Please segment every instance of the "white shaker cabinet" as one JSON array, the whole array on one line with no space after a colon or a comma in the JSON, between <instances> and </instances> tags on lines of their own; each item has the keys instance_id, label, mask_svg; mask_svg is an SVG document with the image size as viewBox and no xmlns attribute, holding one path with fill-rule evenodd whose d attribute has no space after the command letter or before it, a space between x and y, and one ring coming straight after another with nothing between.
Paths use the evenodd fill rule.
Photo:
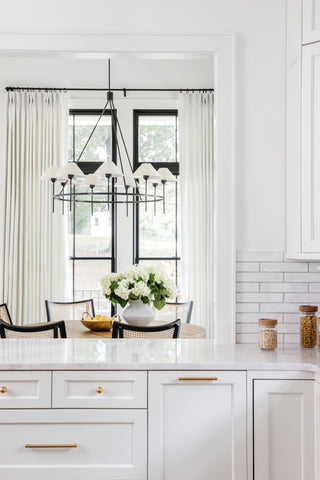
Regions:
<instances>
[{"instance_id":1,"label":"white shaker cabinet","mask_svg":"<svg viewBox=\"0 0 320 480\"><path fill-rule=\"evenodd\" d=\"M111 480L147 480L147 413L145 409L90 409L40 409L26 410L22 409L8 410L2 409L0 413L0 479L5 480Z\"/></svg>"},{"instance_id":2,"label":"white shaker cabinet","mask_svg":"<svg viewBox=\"0 0 320 480\"><path fill-rule=\"evenodd\" d=\"M303 0L302 4L303 6L302 12L302 16L303 24L302 23L303 31L302 40L303 44L320 41L320 0Z\"/></svg>"},{"instance_id":3,"label":"white shaker cabinet","mask_svg":"<svg viewBox=\"0 0 320 480\"><path fill-rule=\"evenodd\" d=\"M302 64L302 161L301 176L302 234L302 251L307 252L320 252L320 191L319 187L320 169L320 59L320 43L317 43L303 47Z\"/></svg>"},{"instance_id":4,"label":"white shaker cabinet","mask_svg":"<svg viewBox=\"0 0 320 480\"><path fill-rule=\"evenodd\" d=\"M149 431L149 480L207 480L213 478L221 480L246 480L246 372L237 371L167 371L163 372L149 372L149 407L148 411Z\"/></svg>"},{"instance_id":5,"label":"white shaker cabinet","mask_svg":"<svg viewBox=\"0 0 320 480\"><path fill-rule=\"evenodd\" d=\"M254 410L253 414L254 420L254 480L281 480L285 479L296 480L315 480L315 455L314 442L315 438L314 419L314 394L315 384L314 380L254 380Z\"/></svg>"}]
</instances>

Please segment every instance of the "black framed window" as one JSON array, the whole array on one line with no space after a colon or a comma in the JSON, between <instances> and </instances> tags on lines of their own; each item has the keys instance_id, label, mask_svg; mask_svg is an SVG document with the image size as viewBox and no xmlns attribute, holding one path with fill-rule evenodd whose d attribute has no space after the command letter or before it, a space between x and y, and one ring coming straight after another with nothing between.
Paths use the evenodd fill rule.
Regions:
<instances>
[{"instance_id":1,"label":"black framed window","mask_svg":"<svg viewBox=\"0 0 320 480\"><path fill-rule=\"evenodd\" d=\"M178 182L167 182L166 187L166 205L164 214L162 202L157 202L157 212L154 216L153 205L148 206L145 212L145 205L136 206L134 220L134 262L152 264L163 263L174 278L179 291L181 283L180 222L180 211L179 192L180 188L179 173L178 142L178 110L133 110L134 170L144 162L150 162L155 168L166 167L176 176ZM162 189L160 185L158 194L162 194Z\"/></svg>"},{"instance_id":2,"label":"black framed window","mask_svg":"<svg viewBox=\"0 0 320 480\"><path fill-rule=\"evenodd\" d=\"M91 215L91 208L89 203L73 202L73 208L70 213L69 226L69 255L72 280L73 300L81 300L87 298L93 298L96 312L113 313L110 302L106 300L102 293L100 281L105 274L116 270L116 209L110 205L110 211L105 204L95 204L93 215ZM99 123L78 164L81 169L85 174L94 173L104 160L111 159L116 162L116 151L114 137L115 130L112 126L112 120L110 112L105 112ZM101 113L101 110L70 110L69 115L68 145L69 143L68 157L69 161L77 161L79 156Z\"/></svg>"}]
</instances>

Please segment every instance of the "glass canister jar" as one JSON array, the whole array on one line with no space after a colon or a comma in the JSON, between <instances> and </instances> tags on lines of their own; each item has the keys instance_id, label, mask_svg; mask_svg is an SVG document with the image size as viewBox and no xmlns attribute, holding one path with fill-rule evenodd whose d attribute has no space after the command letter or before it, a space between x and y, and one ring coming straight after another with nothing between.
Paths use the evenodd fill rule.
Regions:
<instances>
[{"instance_id":1,"label":"glass canister jar","mask_svg":"<svg viewBox=\"0 0 320 480\"><path fill-rule=\"evenodd\" d=\"M273 350L277 348L277 325L278 321L276 319L262 318L258 320L259 326L259 345L261 349L266 350Z\"/></svg>"},{"instance_id":2,"label":"glass canister jar","mask_svg":"<svg viewBox=\"0 0 320 480\"><path fill-rule=\"evenodd\" d=\"M318 306L308 305L302 305L298 308L301 313L300 320L300 345L305 348L312 348L316 346L317 340L317 318L316 313L318 310Z\"/></svg>"}]
</instances>

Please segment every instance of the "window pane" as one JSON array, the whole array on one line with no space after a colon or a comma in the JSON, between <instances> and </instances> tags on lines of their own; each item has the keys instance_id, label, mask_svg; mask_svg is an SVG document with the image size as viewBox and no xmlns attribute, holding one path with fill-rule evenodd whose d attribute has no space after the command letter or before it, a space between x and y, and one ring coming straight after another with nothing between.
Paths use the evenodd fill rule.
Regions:
<instances>
[{"instance_id":1,"label":"window pane","mask_svg":"<svg viewBox=\"0 0 320 480\"><path fill-rule=\"evenodd\" d=\"M96 315L102 312L105 314L111 314L111 302L105 298L102 291L101 282L101 278L111 271L111 261L105 260L74 260L75 274L74 273L75 282L75 300L79 300L93 298L95 307Z\"/></svg>"},{"instance_id":2,"label":"window pane","mask_svg":"<svg viewBox=\"0 0 320 480\"><path fill-rule=\"evenodd\" d=\"M110 258L112 250L112 237L111 208L108 212L107 206L102 204L94 204L94 208L93 215L91 215L91 205L87 203L76 203L75 210L75 257L97 257L101 256ZM72 231L70 231L69 238L69 251L71 256L73 256L73 236Z\"/></svg>"},{"instance_id":3,"label":"window pane","mask_svg":"<svg viewBox=\"0 0 320 480\"><path fill-rule=\"evenodd\" d=\"M177 162L177 154L176 150L177 140L177 116L167 116L157 115L153 116L145 115L139 115L139 136L138 140L139 150L139 162Z\"/></svg>"},{"instance_id":4,"label":"window pane","mask_svg":"<svg viewBox=\"0 0 320 480\"><path fill-rule=\"evenodd\" d=\"M178 185L174 182L169 182L165 188L165 213L163 213L163 205L162 201L156 203L156 215L154 215L154 204L148 205L148 209L145 213L145 205L139 206L139 257L173 257L177 256L176 245L176 238L177 224L176 226L177 191ZM162 187L158 188L158 195L162 194ZM151 194L151 187L149 187Z\"/></svg>"},{"instance_id":5,"label":"window pane","mask_svg":"<svg viewBox=\"0 0 320 480\"><path fill-rule=\"evenodd\" d=\"M111 158L112 148L112 138L111 117L108 115L104 115L101 119L86 148L82 156L80 161L87 162L99 162L104 161L108 158ZM68 138L69 152L68 157L69 161L77 160L95 125L100 115L71 115L69 118L69 140Z\"/></svg>"}]
</instances>

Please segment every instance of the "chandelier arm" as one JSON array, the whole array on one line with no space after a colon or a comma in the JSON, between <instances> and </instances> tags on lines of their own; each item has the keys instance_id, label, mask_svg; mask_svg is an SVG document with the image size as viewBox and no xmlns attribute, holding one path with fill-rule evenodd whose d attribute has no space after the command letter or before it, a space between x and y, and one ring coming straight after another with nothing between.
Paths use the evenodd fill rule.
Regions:
<instances>
[{"instance_id":1,"label":"chandelier arm","mask_svg":"<svg viewBox=\"0 0 320 480\"><path fill-rule=\"evenodd\" d=\"M75 163L79 163L80 160L86 148L94 133L102 117L107 109L107 107L109 103L109 99L108 99L97 121L85 144Z\"/></svg>"},{"instance_id":2,"label":"chandelier arm","mask_svg":"<svg viewBox=\"0 0 320 480\"><path fill-rule=\"evenodd\" d=\"M120 148L115 127L117 123L116 117L113 104L111 102L110 104L111 110L110 108L112 120L112 125L114 136L116 143L117 150L120 162L121 170L123 175L125 174L122 160ZM125 184L125 179L124 182Z\"/></svg>"}]
</instances>

